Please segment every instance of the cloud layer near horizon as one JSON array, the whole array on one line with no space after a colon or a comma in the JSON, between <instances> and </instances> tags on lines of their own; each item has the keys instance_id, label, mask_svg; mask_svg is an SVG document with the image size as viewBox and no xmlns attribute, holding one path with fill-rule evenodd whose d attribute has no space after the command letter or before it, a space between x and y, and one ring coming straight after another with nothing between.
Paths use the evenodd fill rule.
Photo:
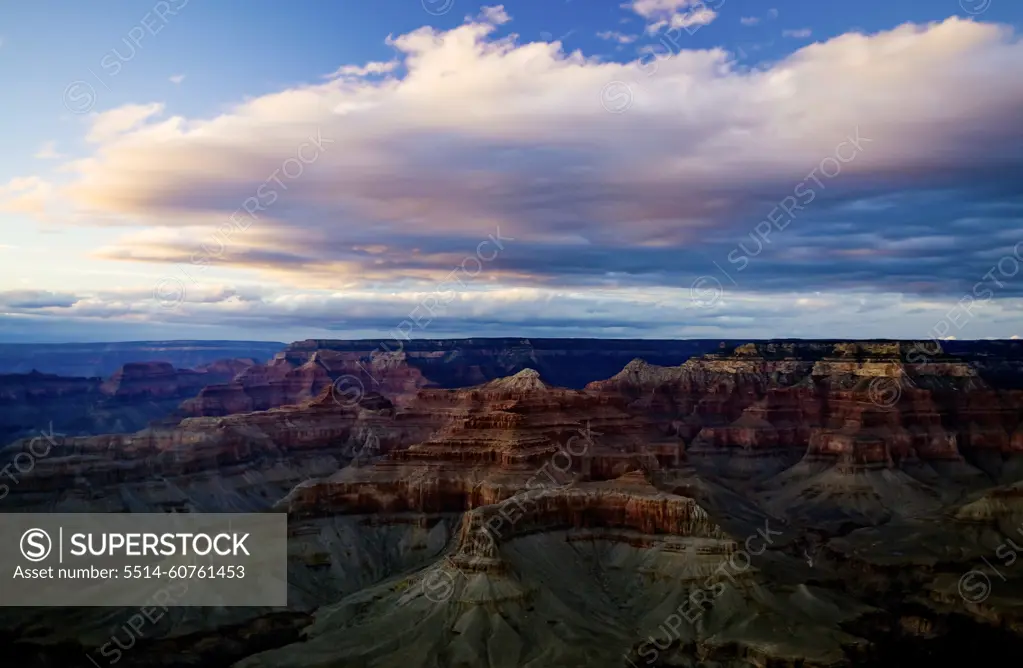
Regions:
<instances>
[{"instance_id":1,"label":"cloud layer near horizon","mask_svg":"<svg viewBox=\"0 0 1023 668\"><path fill-rule=\"evenodd\" d=\"M507 242L447 315L462 323L493 321L493 308L516 314L515 323L542 322L554 298L566 326L670 328L672 323L729 330L729 318L762 318L768 336L794 330L770 318L807 317L787 309L796 300L822 292L838 326L846 321L835 305L842 295L896 294L876 314L922 301L953 305L1006 257L1023 258L1023 129L1023 43L1006 27L952 18L934 25L904 25L872 36L852 33L800 49L781 61L755 69L741 68L725 50L681 50L619 64L561 50L560 44L494 37L508 15L496 9L447 32L424 28L391 39L395 61L343 65L325 81L244 101L214 119L167 116L163 103L146 101L96 114L84 130L92 155L62 165L62 183L31 176L0 186L0 210L36 213L53 225L124 227L120 241L91 252L111 260L185 265L193 275L204 262L277 287L241 298L239 288L189 287L176 314L109 294L69 303L5 301L7 312L58 312L77 317L199 318L233 323L264 316L334 328L396 325L391 307L430 292L497 230ZM1018 313L1022 282L1000 273L999 312ZM731 297L693 304L690 285L708 275ZM153 286L138 286L137 293L152 297Z\"/></svg>"}]
</instances>

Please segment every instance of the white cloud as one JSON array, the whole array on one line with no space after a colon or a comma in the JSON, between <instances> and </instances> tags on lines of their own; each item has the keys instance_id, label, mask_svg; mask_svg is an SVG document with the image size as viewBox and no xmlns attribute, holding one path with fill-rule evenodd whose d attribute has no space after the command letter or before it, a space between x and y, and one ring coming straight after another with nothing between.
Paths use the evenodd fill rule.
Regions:
<instances>
[{"instance_id":1,"label":"white cloud","mask_svg":"<svg viewBox=\"0 0 1023 668\"><path fill-rule=\"evenodd\" d=\"M184 74L176 74L169 77L169 81L177 85L183 82L185 78L186 78Z\"/></svg>"},{"instance_id":2,"label":"white cloud","mask_svg":"<svg viewBox=\"0 0 1023 668\"><path fill-rule=\"evenodd\" d=\"M369 62L362 66L354 65L346 65L339 68L334 72L325 78L355 77L364 77L370 75L386 74L394 71L401 64L396 60L390 61L377 61Z\"/></svg>"},{"instance_id":3,"label":"white cloud","mask_svg":"<svg viewBox=\"0 0 1023 668\"><path fill-rule=\"evenodd\" d=\"M760 21L759 17L754 17L740 17L740 23L744 26L752 26L757 25Z\"/></svg>"},{"instance_id":4,"label":"white cloud","mask_svg":"<svg viewBox=\"0 0 1023 668\"><path fill-rule=\"evenodd\" d=\"M610 41L614 41L620 44L629 44L637 40L639 35L621 33L621 32L608 30L596 33L596 36L601 39Z\"/></svg>"},{"instance_id":5,"label":"white cloud","mask_svg":"<svg viewBox=\"0 0 1023 668\"><path fill-rule=\"evenodd\" d=\"M778 18L779 14L779 10L775 8L771 8L770 10L769 8L768 14L770 18L774 19Z\"/></svg>"},{"instance_id":6,"label":"white cloud","mask_svg":"<svg viewBox=\"0 0 1023 668\"><path fill-rule=\"evenodd\" d=\"M1023 104L1023 47L1009 29L952 18L940 24L903 26L873 35L851 34L810 45L755 72L736 67L724 50L684 50L657 61L657 76L649 76L647 58L622 64L562 51L553 43L494 39L495 24L471 22L446 31L425 27L389 40L399 53L402 77L334 79L245 100L215 117L155 119L163 105L134 105L105 113L92 154L66 168L70 185L56 194L77 208L79 222L164 230L166 238L121 238L102 251L105 257L138 262L187 262L201 247L219 248L215 235L247 201L263 206L245 228L234 231L216 268L295 288L310 289L442 279L497 228L517 242L485 274L496 287L554 282L571 285L681 280L657 265L648 276L628 254L673 256L714 239L740 237L858 127L870 141L852 163L842 166L841 183L928 183L1007 162L1019 132L1013 116ZM868 258L873 250L906 273L904 259L937 249L883 244L865 235L848 249ZM633 109L612 115L599 104L602 88L615 81L627 83L636 96ZM780 243L765 255L830 258L817 246ZM284 178L279 170L289 159L300 177ZM252 199L269 182L278 198ZM329 141L320 152L310 146L318 135ZM296 156L312 154L316 161L300 165ZM268 181L272 174L283 180L287 191ZM841 187L831 180L821 200ZM771 203L756 199L764 193L778 193ZM818 230L816 219L801 227Z\"/></svg>"},{"instance_id":7,"label":"white cloud","mask_svg":"<svg viewBox=\"0 0 1023 668\"><path fill-rule=\"evenodd\" d=\"M760 338L798 335L810 338L834 338L836 331L849 338L893 337L930 339L932 326L946 315L948 304L918 305L889 294L847 293L790 294L773 296L732 291L710 308L695 307L688 288L656 288L645 290L594 289L586 293L568 289L501 287L488 289L472 283L447 305L410 333L414 338L462 334L506 335L510 332L556 335L592 336L595 331L623 333L627 336ZM199 286L184 281L183 302L175 309L162 308L145 289L62 292L29 289L0 291L0 304L5 312L37 317L50 328L73 319L199 326L233 326L251 332L283 327L305 331L375 332L375 336L393 335L399 323L409 322L409 313L438 298L435 288L384 291L345 289L301 292L214 283ZM1009 315L1020 305L1018 300L1011 304L993 303L984 307L1000 315ZM868 300L877 320L866 320L857 304ZM803 321L793 320L793 309L803 311Z\"/></svg>"},{"instance_id":8,"label":"white cloud","mask_svg":"<svg viewBox=\"0 0 1023 668\"><path fill-rule=\"evenodd\" d=\"M653 35L666 27L670 30L690 29L711 23L716 17L718 13L708 7L700 0L634 0L621 5L647 20L646 32Z\"/></svg>"},{"instance_id":9,"label":"white cloud","mask_svg":"<svg viewBox=\"0 0 1023 668\"><path fill-rule=\"evenodd\" d=\"M808 28L802 28L804 29L784 30L782 34L786 37L797 38L806 38L812 36L812 29Z\"/></svg>"},{"instance_id":10,"label":"white cloud","mask_svg":"<svg viewBox=\"0 0 1023 668\"><path fill-rule=\"evenodd\" d=\"M65 157L64 155L57 152L55 147L57 142L51 140L44 143L34 155L35 158L40 159L60 159Z\"/></svg>"},{"instance_id":11,"label":"white cloud","mask_svg":"<svg viewBox=\"0 0 1023 668\"><path fill-rule=\"evenodd\" d=\"M641 16L648 19L655 18L676 12L681 9L696 4L696 0L633 0L633 2L624 4L623 7L629 8L636 13Z\"/></svg>"},{"instance_id":12,"label":"white cloud","mask_svg":"<svg viewBox=\"0 0 1023 668\"><path fill-rule=\"evenodd\" d=\"M649 24L646 29L647 34L656 34L662 29L666 27L670 30L676 30L685 29L692 33L701 26L710 24L717 16L716 12L704 7L689 12L672 14L669 18Z\"/></svg>"},{"instance_id":13,"label":"white cloud","mask_svg":"<svg viewBox=\"0 0 1023 668\"><path fill-rule=\"evenodd\" d=\"M130 104L115 108L105 112L91 114L91 128L86 137L87 142L100 143L115 139L140 127L150 118L163 112L164 107L162 103L143 104Z\"/></svg>"},{"instance_id":14,"label":"white cloud","mask_svg":"<svg viewBox=\"0 0 1023 668\"><path fill-rule=\"evenodd\" d=\"M495 6L485 6L481 8L479 19L483 22L493 25L502 25L510 21L511 17L507 13L503 5L497 5Z\"/></svg>"}]
</instances>

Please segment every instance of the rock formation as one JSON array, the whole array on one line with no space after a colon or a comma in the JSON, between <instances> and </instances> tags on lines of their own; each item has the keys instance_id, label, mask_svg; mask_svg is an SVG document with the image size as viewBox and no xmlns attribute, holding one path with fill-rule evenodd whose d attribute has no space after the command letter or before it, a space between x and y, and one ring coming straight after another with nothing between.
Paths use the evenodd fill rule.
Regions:
<instances>
[{"instance_id":1,"label":"rock formation","mask_svg":"<svg viewBox=\"0 0 1023 668\"><path fill-rule=\"evenodd\" d=\"M177 369L165 362L128 363L107 379L95 378L75 378L39 373L0 375L0 445L8 443L19 436L51 429L62 433L83 435L110 432L129 432L138 430L153 421L167 418L182 400L196 395L207 385L223 383L256 364L252 359L225 359L202 365L194 369Z\"/></svg>"},{"instance_id":2,"label":"rock formation","mask_svg":"<svg viewBox=\"0 0 1023 668\"><path fill-rule=\"evenodd\" d=\"M277 354L268 364L250 367L227 383L208 386L194 398L183 403L178 412L182 416L219 416L261 410L302 402L313 398L332 386L340 402L356 402L363 396L371 393L384 395L399 405L415 395L416 391L429 383L417 369L409 366L403 354L374 351L365 359L358 354L321 350L303 358L288 351Z\"/></svg>"},{"instance_id":3,"label":"rock formation","mask_svg":"<svg viewBox=\"0 0 1023 668\"><path fill-rule=\"evenodd\" d=\"M1023 398L1017 390L992 387L972 364L937 351L919 364L908 361L918 343L791 344L746 344L727 354L712 354L692 359L675 368L655 367L637 359L610 380L588 384L590 391L613 392L630 400L633 411L655 415L683 438L691 455L720 453L730 448L744 455L757 456L788 448L813 461L835 461L847 469L897 466L902 463L971 462L988 450L1007 456L1023 453L1012 445L1019 440Z\"/></svg>"},{"instance_id":4,"label":"rock formation","mask_svg":"<svg viewBox=\"0 0 1023 668\"><path fill-rule=\"evenodd\" d=\"M579 389L559 386L536 363L493 378L480 349L433 341L390 353L362 353L362 343L301 342L270 363L243 370L245 380L206 390L193 404L196 412L223 412L129 434L60 439L7 493L11 510L275 510L289 514L289 605L287 609L172 610L167 627L139 641L131 657L140 666L323 667L357 664L376 668L713 665L730 668L753 665L796 666L912 665L936 654L953 661L986 660L1023 648L1023 608L1015 596L1022 579L1010 569L1023 528L1019 460L1021 406L1012 348L934 350L924 359L910 359L919 344L892 342L758 342L722 348L672 367L634 360L614 376ZM61 651L89 651L105 641L103 623L73 610L27 610L0 614L19 665L75 665ZM439 388L428 361L466 352L459 376L469 387ZM109 386L128 396L144 385L128 370ZM518 366L525 351L541 360L551 349L522 344L510 356ZM990 590L982 598L966 576L983 572ZM7 459L30 450L27 440L0 452ZM301 400L266 410L251 409L295 398Z\"/></svg>"},{"instance_id":5,"label":"rock formation","mask_svg":"<svg viewBox=\"0 0 1023 668\"><path fill-rule=\"evenodd\" d=\"M400 405L414 397L417 390L423 387L457 388L476 385L532 368L557 385L580 388L591 380L605 377L617 371L631 358L640 353L651 362L678 363L693 355L716 349L722 344L718 340L666 341L519 339L397 340L342 341L310 340L292 343L266 364L250 369L228 385L210 387L181 407L181 416L218 416L238 412L267 409L308 399L333 382L342 394L351 396L376 391Z\"/></svg>"},{"instance_id":6,"label":"rock formation","mask_svg":"<svg viewBox=\"0 0 1023 668\"><path fill-rule=\"evenodd\" d=\"M528 369L508 377L463 390L421 390L411 405L395 414L394 425L433 423L433 433L427 438L391 452L371 466L346 468L328 479L297 488L280 506L299 516L346 513L399 512L462 512L478 506L495 503L532 486L567 482L576 478L604 479L646 466L658 466L659 458L677 464L680 451L678 442L659 434L653 426L630 416L616 398L546 385L535 370Z\"/></svg>"}]
</instances>

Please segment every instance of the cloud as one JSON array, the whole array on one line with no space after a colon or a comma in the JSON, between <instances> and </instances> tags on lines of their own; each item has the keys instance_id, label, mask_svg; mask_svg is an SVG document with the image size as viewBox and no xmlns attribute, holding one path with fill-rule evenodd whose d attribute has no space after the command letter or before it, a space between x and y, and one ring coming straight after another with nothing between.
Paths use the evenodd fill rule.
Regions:
<instances>
[{"instance_id":1,"label":"cloud","mask_svg":"<svg viewBox=\"0 0 1023 668\"><path fill-rule=\"evenodd\" d=\"M129 104L105 112L92 114L90 131L86 136L86 140L93 143L101 143L113 140L142 126L149 118L161 114L165 106L161 103L153 103L151 104Z\"/></svg>"},{"instance_id":2,"label":"cloud","mask_svg":"<svg viewBox=\"0 0 1023 668\"><path fill-rule=\"evenodd\" d=\"M773 19L777 19L779 15L779 10L775 8L772 8L768 10L768 16Z\"/></svg>"},{"instance_id":3,"label":"cloud","mask_svg":"<svg viewBox=\"0 0 1023 668\"><path fill-rule=\"evenodd\" d=\"M32 290L17 290L15 291L0 291L0 307L9 310L31 310L52 308L57 309L65 309L71 307L79 301L74 295L66 293L56 293L48 291Z\"/></svg>"},{"instance_id":4,"label":"cloud","mask_svg":"<svg viewBox=\"0 0 1023 668\"><path fill-rule=\"evenodd\" d=\"M494 6L483 6L479 15L479 21L493 25L502 25L512 20L505 10L503 5L498 5Z\"/></svg>"},{"instance_id":5,"label":"cloud","mask_svg":"<svg viewBox=\"0 0 1023 668\"><path fill-rule=\"evenodd\" d=\"M183 82L185 78L186 78L184 74L176 74L169 77L169 81L174 84L179 84Z\"/></svg>"},{"instance_id":6,"label":"cloud","mask_svg":"<svg viewBox=\"0 0 1023 668\"><path fill-rule=\"evenodd\" d=\"M630 9L642 17L647 19L656 18L679 11L681 9L689 7L695 4L694 0L633 0L632 2L626 3L622 6Z\"/></svg>"},{"instance_id":7,"label":"cloud","mask_svg":"<svg viewBox=\"0 0 1023 668\"><path fill-rule=\"evenodd\" d=\"M749 16L751 17L740 17L740 23L744 26L752 26L757 25L760 21L759 17L755 17Z\"/></svg>"},{"instance_id":8,"label":"cloud","mask_svg":"<svg viewBox=\"0 0 1023 668\"><path fill-rule=\"evenodd\" d=\"M125 329L158 324L168 331L231 331L230 339L257 332L276 332L281 340L301 336L400 336L403 331L415 338L427 336L571 336L678 337L764 338L795 335L810 338L830 337L837 331L850 338L891 337L918 338L931 336L935 323L948 319L949 304L931 301L909 300L894 294L830 292L759 295L730 291L708 308L694 306L687 289L657 288L643 291L600 289L584 292L561 289L508 288L482 290L470 285L445 306L437 307L438 292L350 290L268 294L258 290L237 291L220 285L198 290L186 281L185 300L175 309L163 308L131 291L67 294L40 291L0 292L0 335L14 324L34 323L36 332L47 333L58 327L81 329L90 324L115 322ZM991 304L983 308L997 327L969 330L962 338L976 338L984 334L1004 337L1018 325L1019 302ZM884 322L887 327L879 333L875 323ZM409 318L419 318L418 328Z\"/></svg>"},{"instance_id":9,"label":"cloud","mask_svg":"<svg viewBox=\"0 0 1023 668\"><path fill-rule=\"evenodd\" d=\"M370 75L375 75L391 73L399 67L400 63L396 60L384 62L379 61L369 62L362 66L352 65L346 65L339 68L333 73L325 78L356 77L364 77Z\"/></svg>"},{"instance_id":10,"label":"cloud","mask_svg":"<svg viewBox=\"0 0 1023 668\"><path fill-rule=\"evenodd\" d=\"M621 5L647 20L646 33L655 34L666 27L670 30L678 30L691 28L709 24L716 18L717 13L708 7L700 0L634 0Z\"/></svg>"},{"instance_id":11,"label":"cloud","mask_svg":"<svg viewBox=\"0 0 1023 668\"><path fill-rule=\"evenodd\" d=\"M638 39L638 35L622 33L618 31L609 31L596 32L596 36L601 39L609 41L614 41L620 44L630 44Z\"/></svg>"},{"instance_id":12,"label":"cloud","mask_svg":"<svg viewBox=\"0 0 1023 668\"><path fill-rule=\"evenodd\" d=\"M809 28L802 28L804 29L783 30L783 36L787 37L798 38L804 38L812 36L812 30Z\"/></svg>"},{"instance_id":13,"label":"cloud","mask_svg":"<svg viewBox=\"0 0 1023 668\"><path fill-rule=\"evenodd\" d=\"M186 306L180 317L208 323L226 317L239 326L271 322L289 304L288 321L313 327L371 327L400 314L387 296L427 293L460 267L477 268L477 253L491 254L493 233L512 240L471 281L446 322L454 329L477 318L489 332L527 322L530 309L571 330L586 319L690 335L756 325L744 318L762 305L781 331L792 332L791 301L817 291L832 295L821 321L801 320L804 331L859 323L839 294L891 294L884 307L856 304L882 319L912 301L930 315L950 308L1023 239L1023 202L1017 186L1023 169L1018 113L1023 106L1023 45L1008 27L952 18L940 23L902 26L874 34L847 34L807 46L756 70L737 67L724 49L684 50L653 61L609 62L549 43L495 37L496 23L474 20L446 31L426 27L392 38L402 75L378 78L340 77L248 99L211 118L162 117L163 105L137 105L106 111L88 156L64 165L68 185L56 188L39 179L0 187L0 205L35 189L74 208L66 224L124 227L102 248L87 249L100 257L159 266L197 290L209 283L273 285L259 300L224 299L222 306ZM729 287L725 311L690 311L689 285L705 274ZM177 318L118 297L74 306L95 313L124 311L143 317ZM1005 281L985 311L1011 322L1023 283ZM599 97L610 81L631 89L635 104L624 114L608 114ZM802 183L814 189L814 198L789 217L777 219L780 204ZM520 321L487 304L488 295L538 295L514 302ZM657 294L661 300L630 312L637 294ZM334 291L364 296L357 302L322 297ZM747 257L749 266L739 273L731 257ZM551 291L570 297L542 301Z\"/></svg>"},{"instance_id":14,"label":"cloud","mask_svg":"<svg viewBox=\"0 0 1023 668\"><path fill-rule=\"evenodd\" d=\"M49 182L37 176L17 177L4 184L0 184L0 212L29 214L45 220L51 199L54 193L54 186Z\"/></svg>"},{"instance_id":15,"label":"cloud","mask_svg":"<svg viewBox=\"0 0 1023 668\"><path fill-rule=\"evenodd\" d=\"M44 143L34 155L35 158L40 159L61 159L65 157L64 155L57 152L56 149L56 141L51 140Z\"/></svg>"}]
</instances>

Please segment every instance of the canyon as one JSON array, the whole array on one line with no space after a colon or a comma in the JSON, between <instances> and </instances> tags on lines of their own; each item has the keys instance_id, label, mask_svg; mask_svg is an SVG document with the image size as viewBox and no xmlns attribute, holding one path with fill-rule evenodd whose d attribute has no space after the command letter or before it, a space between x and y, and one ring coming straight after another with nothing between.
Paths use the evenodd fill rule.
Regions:
<instances>
[{"instance_id":1,"label":"canyon","mask_svg":"<svg viewBox=\"0 0 1023 668\"><path fill-rule=\"evenodd\" d=\"M620 370L629 360L639 355L654 363L678 364L695 355L710 352L728 343L717 340L703 340L499 339L480 338L447 340L407 339L353 341L309 340L292 343L265 364L251 368L229 383L208 387L181 408L181 416L212 416L267 409L310 398L332 383L341 394L363 394L370 391L378 392L400 403L414 397L417 390L424 387L455 388L475 385L530 369L538 371L552 384L581 389L587 382L604 378Z\"/></svg>"},{"instance_id":2,"label":"canyon","mask_svg":"<svg viewBox=\"0 0 1023 668\"><path fill-rule=\"evenodd\" d=\"M986 569L1023 524L1023 349L1015 342L796 341L680 342L673 349L642 341L570 348L517 339L506 354L490 342L418 342L401 350L380 350L363 342L299 341L265 364L221 364L232 379L205 385L179 407L177 416L132 433L62 436L5 495L7 512L277 512L289 515L288 608L169 608L167 624L131 648L131 665L272 667L591 666L897 666L924 660L985 661L1023 656L1023 608L1015 595L1023 581L1005 558L997 576ZM0 609L0 633L22 665L88 665L87 658L133 610ZM96 387L114 397L172 396L178 386L149 367L128 369ZM969 573L985 573L989 590L980 598L962 584ZM564 371L573 359L614 361L617 367ZM27 437L2 449L0 460L31 451ZM74 392L82 385L39 380L48 392Z\"/></svg>"},{"instance_id":3,"label":"canyon","mask_svg":"<svg viewBox=\"0 0 1023 668\"><path fill-rule=\"evenodd\" d=\"M176 340L172 341L136 341L97 343L0 343L0 374L24 374L34 372L70 377L109 377L127 363L164 362L178 368L194 368L223 359L252 359L260 363L265 362L283 347L285 343L258 341L198 341Z\"/></svg>"},{"instance_id":4,"label":"canyon","mask_svg":"<svg viewBox=\"0 0 1023 668\"><path fill-rule=\"evenodd\" d=\"M21 435L53 431L74 435L86 435L113 432L133 432L146 426L153 421L166 419L174 413L182 401L195 395L208 385L229 381L244 370L256 364L253 359L224 359L201 365L193 369L179 369L166 362L134 362L123 365L108 378L92 377L68 377L34 371L29 373L0 375L0 443L7 443Z\"/></svg>"},{"instance_id":5,"label":"canyon","mask_svg":"<svg viewBox=\"0 0 1023 668\"><path fill-rule=\"evenodd\" d=\"M0 392L0 408L6 409L6 417L0 417L0 445L29 432L51 428L71 436L136 431L152 423L174 424L184 417L215 417L270 409L305 402L333 384L338 394L355 396L377 391L400 405L423 387L464 387L513 374L527 368L537 368L560 384L581 388L585 383L614 373L636 353L658 362L675 363L725 344L717 340L671 341L566 340L562 339L466 339L458 340L383 340L349 341L309 340L288 345L247 342L205 342L183 341L98 344L0 344ZM232 352L250 354L234 358L214 355ZM80 371L96 375L76 376Z\"/></svg>"}]
</instances>

